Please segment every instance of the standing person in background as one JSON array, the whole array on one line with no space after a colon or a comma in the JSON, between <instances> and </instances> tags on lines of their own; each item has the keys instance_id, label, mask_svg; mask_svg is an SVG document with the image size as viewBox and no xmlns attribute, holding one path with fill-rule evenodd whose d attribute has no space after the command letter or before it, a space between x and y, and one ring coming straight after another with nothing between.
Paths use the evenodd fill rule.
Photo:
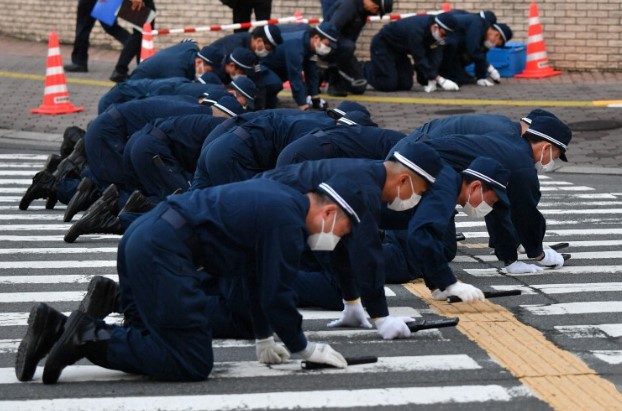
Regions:
<instances>
[{"instance_id":1,"label":"standing person in background","mask_svg":"<svg viewBox=\"0 0 622 411\"><path fill-rule=\"evenodd\" d=\"M322 15L323 19L326 19L327 17L328 10L330 9L335 2L337 0L320 0L322 11Z\"/></svg>"},{"instance_id":2,"label":"standing person in background","mask_svg":"<svg viewBox=\"0 0 622 411\"><path fill-rule=\"evenodd\" d=\"M76 28L74 43L71 58L71 63L64 66L65 72L88 72L88 56L89 40L90 34L94 26L96 19L91 16L91 12L98 0L78 0ZM120 26L116 22L111 26L101 22L101 25L105 32L113 37L122 44L126 43L130 36L129 32Z\"/></svg>"},{"instance_id":3,"label":"standing person in background","mask_svg":"<svg viewBox=\"0 0 622 411\"><path fill-rule=\"evenodd\" d=\"M271 15L272 0L221 0L222 3L232 9L233 17L233 23L242 23L251 21L251 16L254 10L256 21L263 20L269 20ZM245 32L249 30L247 27L234 30L234 32Z\"/></svg>"},{"instance_id":4,"label":"standing person in background","mask_svg":"<svg viewBox=\"0 0 622 411\"><path fill-rule=\"evenodd\" d=\"M133 58L137 58L137 64L140 53L142 38L142 32L134 28L133 31L125 43L115 67L110 77L111 81L118 83L124 82L128 78L129 66ZM154 0L132 0L132 10L137 11L141 10L144 7L149 7L155 11L155 5ZM155 28L155 20L150 24Z\"/></svg>"}]
</instances>

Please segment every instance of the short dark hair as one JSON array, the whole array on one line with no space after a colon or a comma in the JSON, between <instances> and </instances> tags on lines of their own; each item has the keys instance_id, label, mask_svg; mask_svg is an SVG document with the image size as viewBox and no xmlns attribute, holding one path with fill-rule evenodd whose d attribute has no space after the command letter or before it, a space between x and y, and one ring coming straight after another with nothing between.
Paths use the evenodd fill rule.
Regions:
<instances>
[{"instance_id":1,"label":"short dark hair","mask_svg":"<svg viewBox=\"0 0 622 411\"><path fill-rule=\"evenodd\" d=\"M267 42L271 44L268 39L263 26L258 26L253 29L251 33L251 37L254 38L259 38L263 39L264 42Z\"/></svg>"},{"instance_id":2,"label":"short dark hair","mask_svg":"<svg viewBox=\"0 0 622 411\"><path fill-rule=\"evenodd\" d=\"M309 37L312 37L319 34L322 39L327 38L321 34L317 29L318 28L313 27L309 29Z\"/></svg>"},{"instance_id":3,"label":"short dark hair","mask_svg":"<svg viewBox=\"0 0 622 411\"><path fill-rule=\"evenodd\" d=\"M488 184L480 180L473 177L467 175L463 175L463 184L468 185L475 181L479 181L482 185L483 189L483 193L493 189L488 185Z\"/></svg>"}]
</instances>

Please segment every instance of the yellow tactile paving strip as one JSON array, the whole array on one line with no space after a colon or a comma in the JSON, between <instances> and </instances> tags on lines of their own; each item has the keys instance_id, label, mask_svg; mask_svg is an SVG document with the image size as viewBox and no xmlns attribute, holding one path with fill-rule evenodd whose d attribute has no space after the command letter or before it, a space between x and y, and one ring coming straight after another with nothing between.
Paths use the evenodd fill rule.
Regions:
<instances>
[{"instance_id":1,"label":"yellow tactile paving strip","mask_svg":"<svg viewBox=\"0 0 622 411\"><path fill-rule=\"evenodd\" d=\"M457 329L487 352L491 357L515 376L536 395L556 410L583 410L587 411L604 410L622 410L622 395L612 383L601 377L576 356L559 348L545 338L541 332L520 322L505 308L487 301L473 304L453 304L433 300L427 287L421 282L415 282L404 285L408 290L422 299L437 311L440 315L460 318Z\"/></svg>"}]
</instances>

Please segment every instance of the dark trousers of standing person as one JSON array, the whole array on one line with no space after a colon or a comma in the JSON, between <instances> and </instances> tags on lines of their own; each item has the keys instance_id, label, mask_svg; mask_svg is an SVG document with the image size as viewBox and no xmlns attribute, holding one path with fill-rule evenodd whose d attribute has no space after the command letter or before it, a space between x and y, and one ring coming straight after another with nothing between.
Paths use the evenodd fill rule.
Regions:
<instances>
[{"instance_id":1,"label":"dark trousers of standing person","mask_svg":"<svg viewBox=\"0 0 622 411\"><path fill-rule=\"evenodd\" d=\"M127 79L129 70L129 65L134 57L139 64L139 61L142 39L142 32L135 29L133 31L126 42L125 42L114 70L110 78L111 81L118 82L122 82ZM144 7L148 7L155 10L154 0L143 0ZM155 20L151 22L152 28L155 28Z\"/></svg>"},{"instance_id":2,"label":"dark trousers of standing person","mask_svg":"<svg viewBox=\"0 0 622 411\"><path fill-rule=\"evenodd\" d=\"M253 9L255 14L255 20L269 20L271 15L272 0L238 0L233 8L233 23L237 23L250 22ZM248 28L235 29L234 32L241 32L248 31Z\"/></svg>"},{"instance_id":3,"label":"dark trousers of standing person","mask_svg":"<svg viewBox=\"0 0 622 411\"><path fill-rule=\"evenodd\" d=\"M71 59L73 64L87 68L88 66L88 51L90 43L89 38L95 23L96 19L91 16L91 12L98 0L79 0L78 2L76 26L76 30L74 44ZM101 24L105 32L112 36L122 44L126 43L130 37L130 33L115 22L112 26L102 23Z\"/></svg>"}]
</instances>

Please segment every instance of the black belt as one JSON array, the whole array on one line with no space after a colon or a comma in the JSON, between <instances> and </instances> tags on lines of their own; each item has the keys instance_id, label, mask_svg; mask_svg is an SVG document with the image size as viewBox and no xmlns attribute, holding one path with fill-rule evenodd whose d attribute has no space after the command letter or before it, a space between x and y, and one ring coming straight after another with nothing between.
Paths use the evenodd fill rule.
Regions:
<instances>
[{"instance_id":1,"label":"black belt","mask_svg":"<svg viewBox=\"0 0 622 411\"><path fill-rule=\"evenodd\" d=\"M203 254L200 240L185 218L178 212L172 208L169 208L159 217L169 223L175 230L182 231L181 235L191 252L193 259L193 261L198 268L204 266Z\"/></svg>"},{"instance_id":2,"label":"black belt","mask_svg":"<svg viewBox=\"0 0 622 411\"><path fill-rule=\"evenodd\" d=\"M332 158L333 156L333 144L328 141L324 142L326 143L321 143L321 148L323 152L324 158ZM310 134L316 138L320 138L328 136L328 133L325 132L321 130L319 130L312 133Z\"/></svg>"},{"instance_id":3,"label":"black belt","mask_svg":"<svg viewBox=\"0 0 622 411\"><path fill-rule=\"evenodd\" d=\"M149 134L161 140L168 141L168 137L166 133L165 133L157 127L153 126L149 132Z\"/></svg>"},{"instance_id":4,"label":"black belt","mask_svg":"<svg viewBox=\"0 0 622 411\"><path fill-rule=\"evenodd\" d=\"M236 128L232 130L233 134L237 135L239 137L243 140L246 140L250 138L251 137L249 133L243 128L239 126L236 127Z\"/></svg>"},{"instance_id":5,"label":"black belt","mask_svg":"<svg viewBox=\"0 0 622 411\"><path fill-rule=\"evenodd\" d=\"M122 133L123 134L127 136L128 134L125 119L116 107L112 106L106 112L112 119L116 121L119 127L119 129Z\"/></svg>"}]
</instances>

